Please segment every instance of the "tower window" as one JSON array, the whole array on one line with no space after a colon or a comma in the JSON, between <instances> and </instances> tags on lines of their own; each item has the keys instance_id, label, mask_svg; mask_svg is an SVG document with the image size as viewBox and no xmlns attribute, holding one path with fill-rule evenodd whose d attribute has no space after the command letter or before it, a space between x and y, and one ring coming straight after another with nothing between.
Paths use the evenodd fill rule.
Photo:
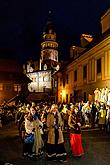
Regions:
<instances>
[{"instance_id":1,"label":"tower window","mask_svg":"<svg viewBox=\"0 0 110 165\"><path fill-rule=\"evenodd\" d=\"M52 29L49 29L49 33L52 33Z\"/></svg>"}]
</instances>

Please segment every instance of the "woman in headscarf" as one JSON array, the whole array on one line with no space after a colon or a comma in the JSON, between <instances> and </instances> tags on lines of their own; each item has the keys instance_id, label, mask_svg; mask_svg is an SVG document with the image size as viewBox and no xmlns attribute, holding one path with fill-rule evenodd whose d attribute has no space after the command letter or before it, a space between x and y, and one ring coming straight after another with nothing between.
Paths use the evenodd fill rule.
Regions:
<instances>
[{"instance_id":1,"label":"woman in headscarf","mask_svg":"<svg viewBox=\"0 0 110 165\"><path fill-rule=\"evenodd\" d=\"M64 146L64 141L62 129L63 125L62 119L60 114L58 110L58 106L54 104L53 104L51 108L51 111L48 113L47 118L47 133L48 131L47 145L46 150L47 148L47 160L53 160L53 161L57 160L62 162L66 161L66 154L67 156Z\"/></svg>"},{"instance_id":2,"label":"woman in headscarf","mask_svg":"<svg viewBox=\"0 0 110 165\"><path fill-rule=\"evenodd\" d=\"M83 155L84 153L83 147L82 144L81 131L81 127L80 129L81 123L80 125L79 119L80 119L77 111L75 111L75 107L71 107L71 113L68 120L68 124L70 128L70 143L71 149L73 156L77 156L78 157Z\"/></svg>"}]
</instances>

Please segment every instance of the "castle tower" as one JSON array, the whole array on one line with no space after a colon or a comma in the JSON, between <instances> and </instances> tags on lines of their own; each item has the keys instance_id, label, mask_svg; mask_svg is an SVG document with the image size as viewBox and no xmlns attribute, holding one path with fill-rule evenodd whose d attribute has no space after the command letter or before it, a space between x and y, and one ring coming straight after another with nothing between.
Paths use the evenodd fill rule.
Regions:
<instances>
[{"instance_id":1,"label":"castle tower","mask_svg":"<svg viewBox=\"0 0 110 165\"><path fill-rule=\"evenodd\" d=\"M56 41L56 34L53 23L50 19L51 18L49 18L43 32L43 40L41 44L41 51L40 66L40 70L52 70L54 73L54 69L55 71L57 67L58 70L58 43Z\"/></svg>"}]
</instances>

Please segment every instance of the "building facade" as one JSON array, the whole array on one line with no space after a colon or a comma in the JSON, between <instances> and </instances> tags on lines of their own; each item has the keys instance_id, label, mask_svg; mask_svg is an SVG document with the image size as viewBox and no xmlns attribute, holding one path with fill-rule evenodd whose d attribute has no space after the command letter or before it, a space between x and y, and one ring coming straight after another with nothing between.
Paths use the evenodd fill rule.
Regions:
<instances>
[{"instance_id":1,"label":"building facade","mask_svg":"<svg viewBox=\"0 0 110 165\"><path fill-rule=\"evenodd\" d=\"M58 102L67 102L65 103L73 102L77 102L81 100L85 101L89 100L94 99L94 92L96 88L101 89L107 87L110 91L110 9L108 9L106 13L101 17L102 31L102 36L100 40L96 43L97 42L92 42L91 46L90 46L84 50L82 50L78 52L78 48L76 52L74 47L76 46L72 46L71 51L72 53L72 48L75 53L74 55L74 53L70 56L72 56L71 61L67 65L63 67L63 69L59 71L56 75L58 79Z\"/></svg>"}]
</instances>

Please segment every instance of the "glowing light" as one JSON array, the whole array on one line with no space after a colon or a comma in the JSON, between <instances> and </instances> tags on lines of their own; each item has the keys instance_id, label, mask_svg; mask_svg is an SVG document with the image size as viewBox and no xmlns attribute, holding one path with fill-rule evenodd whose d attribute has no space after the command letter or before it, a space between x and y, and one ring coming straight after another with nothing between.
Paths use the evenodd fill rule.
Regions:
<instances>
[{"instance_id":1,"label":"glowing light","mask_svg":"<svg viewBox=\"0 0 110 165\"><path fill-rule=\"evenodd\" d=\"M66 93L66 91L64 90L62 90L62 97L65 97Z\"/></svg>"}]
</instances>

